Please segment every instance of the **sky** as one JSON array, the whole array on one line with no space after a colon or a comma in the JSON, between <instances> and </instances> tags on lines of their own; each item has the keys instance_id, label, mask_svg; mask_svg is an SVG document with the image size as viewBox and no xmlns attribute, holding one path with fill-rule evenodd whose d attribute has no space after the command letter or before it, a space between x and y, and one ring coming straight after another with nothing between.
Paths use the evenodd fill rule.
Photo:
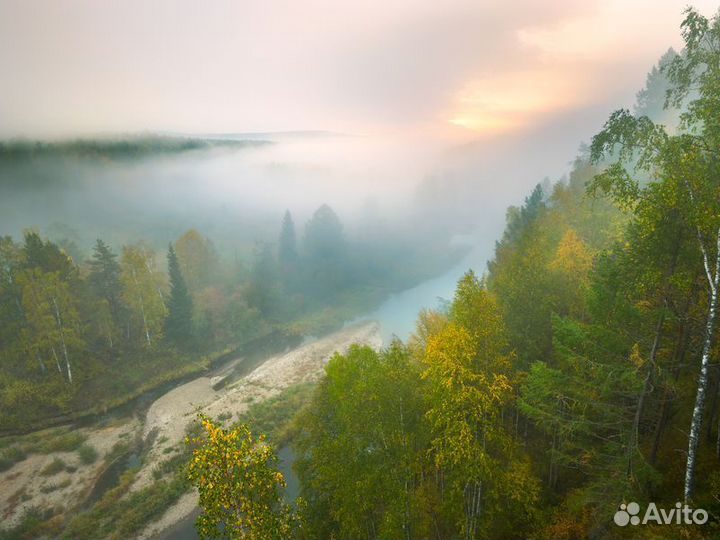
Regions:
<instances>
[{"instance_id":1,"label":"sky","mask_svg":"<svg viewBox=\"0 0 720 540\"><path fill-rule=\"evenodd\" d=\"M681 47L679 26L686 0L566 0L546 1L514 0L355 0L262 0L258 1L182 0L0 0L0 137L61 137L148 131L195 133L322 130L361 135L390 134L398 136L461 140L531 132L539 126L585 118L588 111L598 111L599 118L618 106L630 106L649 69L670 46ZM718 1L699 0L692 4L706 15L714 14Z\"/></svg>"}]
</instances>

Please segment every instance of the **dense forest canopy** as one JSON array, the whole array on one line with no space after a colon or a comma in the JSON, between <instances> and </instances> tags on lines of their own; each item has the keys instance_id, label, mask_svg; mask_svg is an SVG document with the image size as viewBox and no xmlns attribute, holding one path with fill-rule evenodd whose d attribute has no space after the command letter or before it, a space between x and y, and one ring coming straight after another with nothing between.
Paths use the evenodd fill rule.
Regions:
<instances>
[{"instance_id":1,"label":"dense forest canopy","mask_svg":"<svg viewBox=\"0 0 720 540\"><path fill-rule=\"evenodd\" d=\"M435 271L412 246L377 245L348 237L337 214L328 205L320 205L297 240L290 210L278 224L277 242L258 242L250 261L230 261L220 256L212 241L195 229L189 229L162 251L143 241L121 246L120 251L98 238L89 257L75 260L65 248L29 229L19 242L8 236L0 238L2 277L0 292L1 341L0 394L3 430L20 430L49 421L100 410L137 393L138 389L199 368L193 362L200 357L205 363L273 330L298 335L335 328L360 310L370 308L388 292L416 281L423 273ZM419 262L415 267L399 267L394 258L398 251ZM461 251L446 251L452 259Z\"/></svg>"},{"instance_id":2,"label":"dense forest canopy","mask_svg":"<svg viewBox=\"0 0 720 540\"><path fill-rule=\"evenodd\" d=\"M711 538L718 535L720 434L717 318L720 271L720 188L717 160L720 89L720 17L708 19L689 8L682 26L685 48L681 53L668 52L649 75L633 113L619 109L575 160L570 176L545 189L538 185L521 207L508 210L506 230L483 277L469 271L458 283L454 299L446 309L420 313L416 334L406 343L396 341L381 351L358 346L332 359L308 406L296 417L295 428L302 501L294 511L295 535L310 538L678 538ZM677 507L703 508L698 522L684 520L623 528L612 519L618 509L634 515L641 506Z\"/></svg>"},{"instance_id":3,"label":"dense forest canopy","mask_svg":"<svg viewBox=\"0 0 720 540\"><path fill-rule=\"evenodd\" d=\"M134 209L168 203L143 223L121 228L115 214L105 222L89 211L81 236L62 224L16 232L22 210L7 220L12 233L0 237L0 435L0 474L34 455L55 453L88 465L99 455L74 428L93 421L112 431L126 403L208 372L211 367L264 339L306 371L286 387L266 385L268 379L232 381L249 392L237 413L206 414L199 404L175 431L178 440L161 447L158 424L143 434L145 407L131 413L136 441L120 441L105 453L101 477L125 459L129 464L106 492L86 494L77 506L28 509L19 521L0 531L0 539L46 537L78 538L147 536L147 526L186 496L201 510L194 525L201 538L475 539L510 538L717 538L720 534L720 313L720 14L708 18L688 7L681 28L683 50L668 50L649 73L633 108L614 111L588 145L582 144L567 176L538 183L519 206L510 207L487 268L466 269L451 297L419 312L409 339L334 348L318 363L318 377L285 347L337 331L387 298L463 261L462 232L471 200L451 219L453 194L441 198L433 178L423 183L409 212L388 215L369 202L353 217L327 202L250 215L245 229L236 218L196 226L156 192ZM0 179L15 178L0 187L31 205L35 188L44 194L91 186L92 171L109 169L109 191L98 190L82 202L119 193L134 166L198 152L244 159L243 152L273 144L256 140L156 138L53 144L20 142L0 144ZM218 402L229 395L216 392L228 381L225 373L199 382ZM37 475L64 474L73 468L56 456ZM280 466L294 460L298 496L290 495L290 473ZM641 523L640 509L661 508L656 520ZM22 488L10 497L15 506L32 497ZM35 431L55 424L70 424L68 431ZM67 489L68 485L42 484L47 493ZM180 198L191 202L196 185ZM159 447L163 460L148 459ZM96 224L90 243L86 226Z\"/></svg>"}]
</instances>

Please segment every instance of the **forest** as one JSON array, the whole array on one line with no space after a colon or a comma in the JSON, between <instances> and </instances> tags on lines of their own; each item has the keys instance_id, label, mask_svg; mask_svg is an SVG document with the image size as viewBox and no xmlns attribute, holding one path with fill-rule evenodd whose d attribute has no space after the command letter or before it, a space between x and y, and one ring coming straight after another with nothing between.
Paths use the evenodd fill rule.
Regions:
<instances>
[{"instance_id":1,"label":"forest","mask_svg":"<svg viewBox=\"0 0 720 540\"><path fill-rule=\"evenodd\" d=\"M679 53L670 50L651 71L633 112L618 109L575 161L570 175L545 191L539 184L520 208L509 208L506 228L485 274L467 273L457 285L454 298L446 309L421 311L413 338L378 351L360 346L333 357L307 405L294 420L296 467L301 483L301 498L291 507L282 501L283 477L273 476L275 456L244 424L228 429L209 417L201 417L205 435L188 440L194 450L188 477L199 490L202 513L197 526L203 537L258 538L717 538L720 509L720 382L716 325L720 264L720 190L717 148L720 142L720 18L707 19L689 8L681 28L686 47ZM623 528L612 523L615 512L631 504L703 508L707 522L676 521Z\"/></svg>"},{"instance_id":2,"label":"forest","mask_svg":"<svg viewBox=\"0 0 720 540\"><path fill-rule=\"evenodd\" d=\"M36 196L69 192L90 208L73 227L46 223L16 232L25 215L21 205L7 221L8 234L0 238L0 470L3 517L0 539L173 538L187 521L201 539L664 539L720 538L720 79L720 13L708 18L689 6L680 27L683 48L667 50L648 74L632 109L618 108L579 150L565 176L540 182L506 211L504 227L485 266L465 267L451 297L425 302L410 336L381 341L377 321L357 321L391 297L464 263L469 247L461 242L477 200L453 210L458 193L438 195L434 178L419 186L424 203L388 217L370 200L356 216L342 213L333 202L277 212L273 206L239 215L222 200L223 219L203 221L202 200L182 217L198 192L187 185L177 186L177 205L160 187L128 182L140 163L185 168L184 156L207 152L219 157L274 145L271 141L150 137L131 140L0 144L0 181L0 193L23 197L28 209ZM286 189L299 194L305 178L294 168ZM253 364L239 377L221 367ZM126 191L143 200L132 207L118 195ZM267 355L261 364L248 361L255 348ZM427 218L435 203L448 216ZM266 169L274 172L288 165L273 161ZM124 210L137 219L121 224Z\"/></svg>"},{"instance_id":3,"label":"forest","mask_svg":"<svg viewBox=\"0 0 720 540\"><path fill-rule=\"evenodd\" d=\"M0 410L0 431L12 433L101 413L163 384L205 371L213 362L264 338L283 342L294 337L326 332L379 302L387 294L437 270L438 259L419 261L420 253L409 244L377 245L346 237L339 216L327 205L320 206L298 235L290 210L278 221L276 242L256 242L249 262L222 259L211 240L191 228L161 251L147 240L125 245L118 251L98 238L89 257L76 260L69 254L79 249L74 242L53 242L34 230L26 230L19 242L8 236L0 238L1 283L0 294ZM394 257L402 251L406 261L418 260L416 266L400 266ZM452 261L462 252L445 251Z\"/></svg>"}]
</instances>

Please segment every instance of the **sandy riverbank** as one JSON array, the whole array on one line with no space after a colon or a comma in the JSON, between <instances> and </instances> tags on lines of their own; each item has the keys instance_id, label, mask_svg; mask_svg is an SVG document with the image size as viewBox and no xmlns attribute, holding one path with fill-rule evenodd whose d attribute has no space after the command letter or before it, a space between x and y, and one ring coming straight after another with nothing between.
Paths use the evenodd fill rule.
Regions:
<instances>
[{"instance_id":1,"label":"sandy riverbank","mask_svg":"<svg viewBox=\"0 0 720 540\"><path fill-rule=\"evenodd\" d=\"M377 348L382 346L380 327L376 322L362 322L348 327L286 353L270 357L246 376L218 390L212 388L210 377L199 377L164 394L151 405L143 422L135 418L117 418L107 426L79 428L73 431L87 437L85 444L92 446L97 452L97 459L92 464L83 464L77 451L42 454L33 453L0 474L0 517L3 527L15 525L28 508L77 508L85 500L105 468L105 457L119 441L132 441L139 436L145 441L145 454L141 468L130 490L136 491L154 482L153 469L173 455L182 444L187 424L201 411L211 416L235 419L246 411L251 403L261 402L296 384L317 380L323 372L324 366L335 352L345 352L353 342ZM140 538L150 538L188 516L197 506L197 494L193 492L184 496L157 521L146 528ZM56 459L61 459L66 467L53 475L43 475L42 471Z\"/></svg>"},{"instance_id":2,"label":"sandy riverbank","mask_svg":"<svg viewBox=\"0 0 720 540\"><path fill-rule=\"evenodd\" d=\"M156 442L148 455L142 471L137 476L136 484L140 487L151 481L152 467L168 454L166 449L182 442L186 426L198 410L213 417L235 418L246 411L251 403L265 400L296 384L317 380L322 375L324 367L335 352L345 352L351 345L356 343L378 348L382 346L380 327L376 322L366 322L353 325L284 354L270 358L247 376L226 388L218 391L211 389L209 379L202 378L177 388L156 401L149 410L145 427L146 435L157 429ZM193 492L184 496L156 522L148 526L140 536L141 540L150 538L190 515L197 506L197 494ZM187 393L181 390L187 386Z\"/></svg>"},{"instance_id":3,"label":"sandy riverbank","mask_svg":"<svg viewBox=\"0 0 720 540\"><path fill-rule=\"evenodd\" d=\"M84 464L77 451L61 452L54 452L46 454L34 453L29 454L26 459L16 463L8 470L0 473L0 519L3 527L15 525L23 514L30 508L72 508L81 503L92 489L95 482L105 467L103 458L118 442L131 440L140 428L140 423L134 419L114 423L104 428L83 428L75 431L87 437L84 444L93 447L99 456L92 464ZM56 460L62 461L64 468L53 474L43 474L44 469ZM44 430L49 433L54 430Z\"/></svg>"}]
</instances>

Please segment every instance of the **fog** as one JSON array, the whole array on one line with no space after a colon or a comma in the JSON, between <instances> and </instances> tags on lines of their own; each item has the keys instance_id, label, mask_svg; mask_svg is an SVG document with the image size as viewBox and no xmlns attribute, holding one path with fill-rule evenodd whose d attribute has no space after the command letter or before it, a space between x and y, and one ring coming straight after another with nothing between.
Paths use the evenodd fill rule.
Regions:
<instances>
[{"instance_id":1,"label":"fog","mask_svg":"<svg viewBox=\"0 0 720 540\"><path fill-rule=\"evenodd\" d=\"M275 240L282 214L288 208L302 225L319 205L328 204L339 214L350 231L361 226L367 227L380 220L398 225L416 212L415 197L419 180L437 168L437 158L431 148L421 151L390 141L379 141L361 137L321 133L288 135L252 135L210 136L213 140L239 141L238 146L184 151L170 154L152 153L142 156L112 158L64 153L41 152L12 159L5 155L0 173L2 178L0 206L2 232L18 237L25 228L37 228L53 237L65 234L80 245L88 246L98 235L119 242L150 239L162 244L174 239L186 229L194 227L228 247L241 247L256 240Z\"/></svg>"},{"instance_id":2,"label":"fog","mask_svg":"<svg viewBox=\"0 0 720 540\"><path fill-rule=\"evenodd\" d=\"M160 246L194 226L228 253L247 251L257 240L275 240L281 215L289 208L301 228L319 204L335 208L349 234L386 236L388 230L417 239L430 234L445 237L469 233L488 241L500 235L507 206L520 204L534 184L565 175L582 142L587 142L613 109L631 106L648 70L668 47L679 45L678 27L684 3L559 2L549 3L406 2L354 5L321 1L299 6L293 3L217 2L202 9L188 3L57 3L35 0L0 4L0 69L9 75L0 89L0 135L5 140L131 139L141 135L250 141L254 144L197 151L148 153L131 158L50 156L0 163L0 232L18 237L24 228L35 227L52 238L70 238L84 251L98 235L117 245L145 238ZM715 7L710 2L698 6L706 12Z\"/></svg>"},{"instance_id":3,"label":"fog","mask_svg":"<svg viewBox=\"0 0 720 540\"><path fill-rule=\"evenodd\" d=\"M485 240L496 238L503 226L506 206L520 203L531 187L548 176L558 179L574 156L577 138L574 130L559 131L555 146L537 146L537 134L522 139L506 138L459 145L427 140L361 136L321 132L262 134L202 135L210 141L231 142L229 146L162 152L153 150L153 142L183 140L186 135L166 134L141 140L134 137L99 139L98 144L128 143L151 147L141 155L100 155L64 148L15 154L8 147L0 165L0 233L19 238L24 230L33 227L56 241L73 241L84 255L98 236L117 246L146 239L161 248L190 228L195 228L215 242L221 253L249 252L256 241L276 241L282 214L290 209L301 233L303 225L320 205L327 204L337 212L348 235L360 238L400 235L418 242L469 234ZM525 156L521 161L511 159L518 154Z\"/></svg>"}]
</instances>

